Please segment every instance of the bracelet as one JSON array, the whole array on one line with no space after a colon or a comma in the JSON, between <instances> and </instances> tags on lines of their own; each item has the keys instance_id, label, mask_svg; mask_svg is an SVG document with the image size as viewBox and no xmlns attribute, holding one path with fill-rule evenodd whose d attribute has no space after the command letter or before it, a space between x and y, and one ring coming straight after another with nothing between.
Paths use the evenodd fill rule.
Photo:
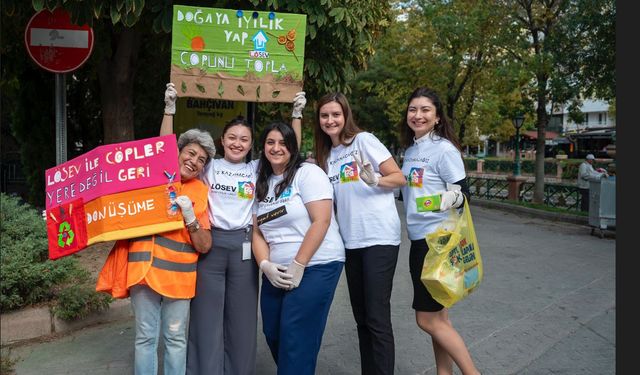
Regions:
<instances>
[{"instance_id":1,"label":"bracelet","mask_svg":"<svg viewBox=\"0 0 640 375\"><path fill-rule=\"evenodd\" d=\"M165 111L164 116L174 116L174 114L166 113Z\"/></svg>"}]
</instances>

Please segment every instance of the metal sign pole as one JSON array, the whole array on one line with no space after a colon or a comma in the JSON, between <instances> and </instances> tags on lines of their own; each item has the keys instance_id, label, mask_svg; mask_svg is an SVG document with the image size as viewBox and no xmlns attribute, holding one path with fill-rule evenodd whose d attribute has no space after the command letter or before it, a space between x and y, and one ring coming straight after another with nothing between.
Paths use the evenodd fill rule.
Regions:
<instances>
[{"instance_id":1,"label":"metal sign pole","mask_svg":"<svg viewBox=\"0 0 640 375\"><path fill-rule=\"evenodd\" d=\"M55 73L55 96L56 118L56 165L59 165L67 161L67 147L66 106L66 94L65 73Z\"/></svg>"}]
</instances>

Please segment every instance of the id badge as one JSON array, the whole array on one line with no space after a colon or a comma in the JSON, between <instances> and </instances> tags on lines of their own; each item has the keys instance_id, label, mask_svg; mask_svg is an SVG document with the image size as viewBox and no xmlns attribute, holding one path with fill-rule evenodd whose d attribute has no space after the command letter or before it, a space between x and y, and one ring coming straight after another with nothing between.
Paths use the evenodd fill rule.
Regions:
<instances>
[{"instance_id":1,"label":"id badge","mask_svg":"<svg viewBox=\"0 0 640 375\"><path fill-rule=\"evenodd\" d=\"M251 258L251 242L245 241L242 244L242 260L250 260Z\"/></svg>"}]
</instances>

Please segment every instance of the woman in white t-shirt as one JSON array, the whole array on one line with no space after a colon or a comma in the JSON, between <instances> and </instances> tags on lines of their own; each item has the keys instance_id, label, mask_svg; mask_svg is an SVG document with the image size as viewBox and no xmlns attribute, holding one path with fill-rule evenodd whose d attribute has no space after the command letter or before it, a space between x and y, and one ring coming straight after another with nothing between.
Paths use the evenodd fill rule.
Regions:
<instances>
[{"instance_id":1,"label":"woman in white t-shirt","mask_svg":"<svg viewBox=\"0 0 640 375\"><path fill-rule=\"evenodd\" d=\"M304 162L300 156L294 131L288 124L274 123L266 126L259 143L264 147L261 155L257 181L253 239L253 252L263 274L260 303L265 337L277 367L277 375L313 375L329 311L345 258L344 247L333 213L332 205L333 191L327 176L318 166Z\"/></svg>"},{"instance_id":2,"label":"woman in white t-shirt","mask_svg":"<svg viewBox=\"0 0 640 375\"><path fill-rule=\"evenodd\" d=\"M205 256L199 257L197 266L196 295L191 301L188 345L187 352L187 374L255 375L257 344L258 268L251 252L252 226L252 209L254 201L258 160L244 162L252 146L252 128L245 120L238 118L229 122L223 129L218 150L224 158L210 160L199 177L208 185L208 213L211 224L212 248ZM301 125L302 111L306 103L304 92L299 92L294 99L291 125L299 131ZM176 90L170 82L165 93L165 104L175 113ZM163 122L164 132L173 132L173 116L165 116Z\"/></svg>"},{"instance_id":3,"label":"woman in white t-shirt","mask_svg":"<svg viewBox=\"0 0 640 375\"><path fill-rule=\"evenodd\" d=\"M402 172L406 177L407 185L401 189L406 215L408 235L411 241L410 256L410 270L414 292L412 307L416 312L416 322L421 329L431 335L438 373L452 373L454 361L464 375L472 375L479 374L464 342L448 318L448 310L434 300L420 279L424 261L428 248L425 238L427 234L433 232L448 215L447 210L453 207L457 208L463 205L465 197L469 196L461 150L453 129L443 111L442 102L433 90L426 88L418 88L410 96L408 101L405 120L401 128L401 133L406 150L403 161ZM441 194L440 211L427 211L423 209L424 197Z\"/></svg>"},{"instance_id":4,"label":"woman in white t-shirt","mask_svg":"<svg viewBox=\"0 0 640 375\"><path fill-rule=\"evenodd\" d=\"M345 270L352 309L358 332L362 374L394 374L395 348L390 313L390 300L400 241L400 221L396 207L393 189L404 186L406 182L399 167L389 151L373 134L361 131L355 123L349 104L345 96L339 92L323 96L318 102L316 115L315 138L316 158L320 167L324 169L333 185L337 219L346 250Z\"/></svg>"}]
</instances>

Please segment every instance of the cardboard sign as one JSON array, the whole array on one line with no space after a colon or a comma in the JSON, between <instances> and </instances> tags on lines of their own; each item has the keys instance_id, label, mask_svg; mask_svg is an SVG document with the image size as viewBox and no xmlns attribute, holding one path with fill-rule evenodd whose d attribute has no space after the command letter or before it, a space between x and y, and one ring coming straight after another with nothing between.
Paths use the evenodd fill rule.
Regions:
<instances>
[{"instance_id":1,"label":"cardboard sign","mask_svg":"<svg viewBox=\"0 0 640 375\"><path fill-rule=\"evenodd\" d=\"M196 7L174 5L172 37L171 81L176 85L179 96L183 96L257 102L291 102L296 92L302 91L303 66L306 28L306 15L273 12Z\"/></svg>"},{"instance_id":2,"label":"cardboard sign","mask_svg":"<svg viewBox=\"0 0 640 375\"><path fill-rule=\"evenodd\" d=\"M175 175L174 181L179 181L177 154L177 143L175 135L169 135L134 141L100 146L67 162L46 170L45 174L46 192L46 210L81 197L86 203L100 196L119 192L144 188L167 183L167 176L165 172Z\"/></svg>"},{"instance_id":3,"label":"cardboard sign","mask_svg":"<svg viewBox=\"0 0 640 375\"><path fill-rule=\"evenodd\" d=\"M182 216L176 205L172 203L180 188L177 144L175 134L134 141L100 146L63 164L46 170L46 214L49 245L49 258L54 259L75 253L96 242L130 238L184 228Z\"/></svg>"}]
</instances>

